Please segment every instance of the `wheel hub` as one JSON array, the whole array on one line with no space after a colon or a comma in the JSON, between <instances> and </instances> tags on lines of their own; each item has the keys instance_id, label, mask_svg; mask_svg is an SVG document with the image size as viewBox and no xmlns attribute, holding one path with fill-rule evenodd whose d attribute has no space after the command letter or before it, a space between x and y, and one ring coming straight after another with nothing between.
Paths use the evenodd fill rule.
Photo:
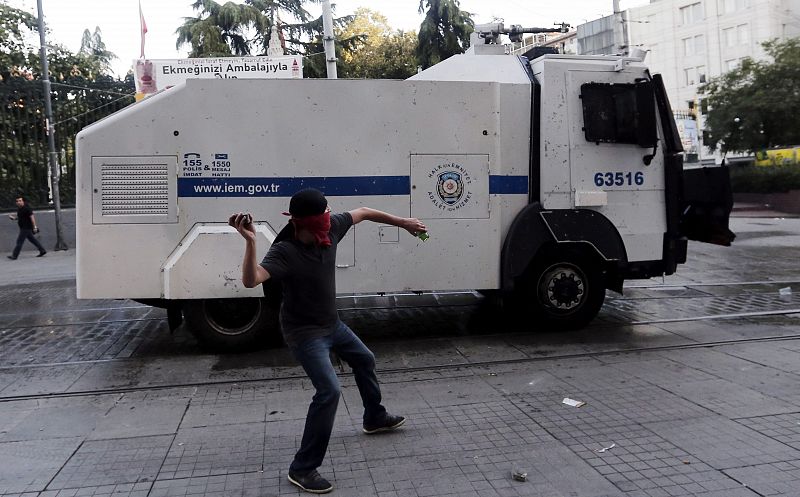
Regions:
<instances>
[{"instance_id":1,"label":"wheel hub","mask_svg":"<svg viewBox=\"0 0 800 497\"><path fill-rule=\"evenodd\" d=\"M548 271L543 279L543 292L545 299L549 305L560 310L572 310L580 306L584 298L585 292L585 283L583 278L576 268L565 266L559 266Z\"/></svg>"}]
</instances>

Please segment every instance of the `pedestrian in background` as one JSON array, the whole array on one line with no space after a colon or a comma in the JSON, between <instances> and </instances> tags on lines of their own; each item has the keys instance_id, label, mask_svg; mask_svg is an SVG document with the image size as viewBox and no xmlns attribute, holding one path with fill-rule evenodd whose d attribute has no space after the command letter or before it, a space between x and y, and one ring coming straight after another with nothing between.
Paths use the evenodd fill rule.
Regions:
<instances>
[{"instance_id":1,"label":"pedestrian in background","mask_svg":"<svg viewBox=\"0 0 800 497\"><path fill-rule=\"evenodd\" d=\"M13 253L8 258L12 260L16 260L26 239L30 241L39 251L38 257L44 256L47 252L35 236L39 231L33 211L22 196L16 198L17 214L9 214L9 219L17 221L19 228L19 233Z\"/></svg>"},{"instance_id":2,"label":"pedestrian in background","mask_svg":"<svg viewBox=\"0 0 800 497\"><path fill-rule=\"evenodd\" d=\"M381 403L381 390L376 376L374 355L338 316L335 299L335 262L337 245L353 225L365 220L402 227L414 235L427 231L425 225L417 219L399 217L380 211L364 207L331 216L325 197L319 190L305 189L294 195L289 204L290 223L278 236L261 263L256 258L256 233L249 214L238 213L230 217L229 224L237 229L246 241L242 280L244 286L251 288L271 280L281 283L283 300L280 310L280 322L286 343L309 377L316 391L309 408L300 447L289 469L288 480L306 492L327 493L334 488L316 469L322 464L329 442L340 397L340 385L330 358L330 351L334 352L351 366L364 405L363 430L367 435L398 429L405 421L405 417L389 414Z\"/></svg>"}]
</instances>

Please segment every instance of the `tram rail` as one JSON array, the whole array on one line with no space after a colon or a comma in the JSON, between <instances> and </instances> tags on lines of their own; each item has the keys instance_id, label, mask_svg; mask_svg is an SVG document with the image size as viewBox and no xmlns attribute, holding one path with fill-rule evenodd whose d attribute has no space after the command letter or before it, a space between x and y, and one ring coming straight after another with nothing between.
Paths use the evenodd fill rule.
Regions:
<instances>
[{"instance_id":1,"label":"tram rail","mask_svg":"<svg viewBox=\"0 0 800 497\"><path fill-rule=\"evenodd\" d=\"M789 341L800 340L800 333L787 335L778 335L666 345L643 347L606 349L601 351L529 356L523 358L488 360L469 362L387 368L378 368L378 372L382 375L403 374L478 368L503 365L533 363L557 360L601 357L620 354L633 354L664 351L683 350L718 347L754 343ZM298 370L298 373L278 376L234 379L194 382L177 382L165 384L120 387L90 390L4 396L0 395L0 403L19 401L109 395L186 388L240 384L238 385L278 382L306 378L305 374ZM110 359L48 364L34 364L1 369L9 369L51 367L76 364L141 361L141 358ZM339 370L342 376L353 376L350 372ZM512 336L518 333L491 336Z\"/></svg>"}]
</instances>

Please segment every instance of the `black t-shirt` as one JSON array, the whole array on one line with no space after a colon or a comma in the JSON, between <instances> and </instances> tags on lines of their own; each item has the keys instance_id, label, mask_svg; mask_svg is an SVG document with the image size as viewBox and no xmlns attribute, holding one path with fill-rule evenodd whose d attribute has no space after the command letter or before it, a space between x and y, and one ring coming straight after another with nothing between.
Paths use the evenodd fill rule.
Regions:
<instances>
[{"instance_id":1,"label":"black t-shirt","mask_svg":"<svg viewBox=\"0 0 800 497\"><path fill-rule=\"evenodd\" d=\"M19 228L24 229L33 229L33 223L31 218L33 215L33 210L27 205L22 206L24 207L19 207L17 213L17 219Z\"/></svg>"},{"instance_id":2,"label":"black t-shirt","mask_svg":"<svg viewBox=\"0 0 800 497\"><path fill-rule=\"evenodd\" d=\"M280 320L284 337L288 345L295 345L307 338L330 335L338 319L336 304L335 265L337 245L353 224L352 216L346 212L341 214L331 215L331 228L329 234L332 245L326 248L315 245L305 245L297 239L285 240L272 245L260 265L268 271L271 279L281 283L283 300L280 311Z\"/></svg>"}]
</instances>

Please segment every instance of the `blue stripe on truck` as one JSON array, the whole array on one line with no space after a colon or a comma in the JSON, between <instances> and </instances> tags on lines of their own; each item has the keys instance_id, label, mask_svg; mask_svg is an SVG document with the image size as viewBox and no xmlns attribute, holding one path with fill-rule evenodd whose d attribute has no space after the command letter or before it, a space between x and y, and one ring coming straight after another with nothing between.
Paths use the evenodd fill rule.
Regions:
<instances>
[{"instance_id":1,"label":"blue stripe on truck","mask_svg":"<svg viewBox=\"0 0 800 497\"><path fill-rule=\"evenodd\" d=\"M513 176L491 175L489 179L489 188L490 194L528 194L528 176Z\"/></svg>"},{"instance_id":2,"label":"blue stripe on truck","mask_svg":"<svg viewBox=\"0 0 800 497\"><path fill-rule=\"evenodd\" d=\"M238 177L205 178L185 177L178 178L178 197L290 197L302 188L317 188L329 196L363 196L410 195L410 176L349 176L347 177L274 177L270 178ZM528 176L506 176L492 175L490 179L490 194L528 194Z\"/></svg>"}]
</instances>

